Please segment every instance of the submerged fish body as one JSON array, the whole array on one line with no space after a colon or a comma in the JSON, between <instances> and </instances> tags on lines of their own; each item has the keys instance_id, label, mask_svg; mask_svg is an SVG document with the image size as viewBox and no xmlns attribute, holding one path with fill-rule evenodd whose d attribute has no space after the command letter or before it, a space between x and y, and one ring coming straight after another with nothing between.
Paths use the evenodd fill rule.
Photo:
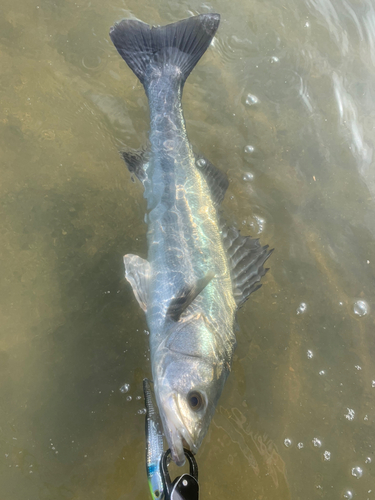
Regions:
<instances>
[{"instance_id":1,"label":"submerged fish body","mask_svg":"<svg viewBox=\"0 0 375 500\"><path fill-rule=\"evenodd\" d=\"M224 196L228 183L227 178L203 157L195 155L187 137L181 102L183 86L188 75L208 47L219 25L219 14L206 14L155 29L136 20L123 20L112 28L110 35L118 51L143 84L149 101L150 113L150 149L139 152L123 152L128 168L143 182L148 210L148 260L130 254L124 257L126 276L140 305L145 312L150 330L151 359L156 398L165 434L175 462L181 465L184 461L183 445L197 452L206 433L229 372L236 341L233 329L236 310L259 285L260 278L265 272L263 265L270 253L267 247L261 247L258 240L242 237L236 229L223 226L219 220L218 207Z\"/></svg>"}]
</instances>

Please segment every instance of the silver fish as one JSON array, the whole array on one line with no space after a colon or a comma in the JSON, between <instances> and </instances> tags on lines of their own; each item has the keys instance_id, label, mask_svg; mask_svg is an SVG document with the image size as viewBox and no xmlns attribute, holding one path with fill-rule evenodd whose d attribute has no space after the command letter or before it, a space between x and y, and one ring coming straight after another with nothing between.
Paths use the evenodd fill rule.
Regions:
<instances>
[{"instance_id":1,"label":"silver fish","mask_svg":"<svg viewBox=\"0 0 375 500\"><path fill-rule=\"evenodd\" d=\"M126 276L141 307L145 311L150 333L151 360L156 399L164 430L174 461L181 466L185 461L183 445L196 454L207 431L226 380L230 372L233 353L236 346L234 328L236 311L253 291L260 287L259 281L266 271L263 266L270 253L268 246L262 247L257 240L241 236L235 228L227 228L219 220L218 209L228 185L227 177L200 155L196 155L188 141L181 103L183 87L187 77L211 43L220 21L219 14L204 14L162 27L152 27L137 20L123 20L111 29L110 36L117 50L142 83L149 101L150 115L150 147L144 150L122 152L129 169L143 182L147 201L148 243L148 260L129 254L124 257Z\"/></svg>"}]
</instances>

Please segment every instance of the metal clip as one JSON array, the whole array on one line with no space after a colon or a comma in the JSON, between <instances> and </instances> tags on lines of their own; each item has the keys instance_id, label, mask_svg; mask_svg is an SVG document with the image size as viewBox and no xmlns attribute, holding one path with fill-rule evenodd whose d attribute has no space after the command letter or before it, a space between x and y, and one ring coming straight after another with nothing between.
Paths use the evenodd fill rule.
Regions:
<instances>
[{"instance_id":1,"label":"metal clip","mask_svg":"<svg viewBox=\"0 0 375 500\"><path fill-rule=\"evenodd\" d=\"M188 460L190 468L190 474L186 473L175 478L173 482L171 482L168 468L168 459L170 457L171 452L169 448L162 456L160 464L160 470L162 478L164 490L165 500L199 500L198 467L196 461L192 453L188 450L184 449L185 456Z\"/></svg>"}]
</instances>

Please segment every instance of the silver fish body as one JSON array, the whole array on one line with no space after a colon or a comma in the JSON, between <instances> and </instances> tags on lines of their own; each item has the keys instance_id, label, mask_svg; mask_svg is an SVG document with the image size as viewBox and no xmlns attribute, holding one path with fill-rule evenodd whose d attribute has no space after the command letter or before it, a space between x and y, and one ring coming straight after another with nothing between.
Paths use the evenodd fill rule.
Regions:
<instances>
[{"instance_id":1,"label":"silver fish body","mask_svg":"<svg viewBox=\"0 0 375 500\"><path fill-rule=\"evenodd\" d=\"M219 23L218 14L207 14L159 28L152 28L137 21L123 21L111 30L111 38L119 52L144 85L150 108L150 150L142 153L123 153L129 168L143 182L148 209L148 260L130 254L124 257L126 277L131 284L136 297L145 312L150 332L151 361L156 398L165 434L175 462L181 465L185 460L183 446L187 446L196 454L207 430L231 367L231 363L236 341L233 329L237 307L256 288L255 284L264 273L263 264L269 255L266 247L261 248L257 240L246 240L234 229L225 230L220 223L217 208L224 195L227 184L223 177L208 161L195 155L187 136L181 103L183 85L188 75L211 42ZM238 264L245 260L246 266Z\"/></svg>"},{"instance_id":2,"label":"silver fish body","mask_svg":"<svg viewBox=\"0 0 375 500\"><path fill-rule=\"evenodd\" d=\"M172 93L162 78L154 83L148 92L151 114L151 161L147 172L152 188L147 195L149 209L148 224L148 260L150 264L149 293L149 305L146 313L150 334L152 369L158 406L164 409L161 414L168 441L173 444L173 458L178 462L184 461L182 437L193 452L197 451L209 424L229 370L235 343L233 324L236 305L233 296L230 273L222 241L217 213L206 181L196 164L196 160L186 134L179 93ZM177 297L187 284L192 284L210 272L214 273L215 277L196 298L177 324L166 315L172 299ZM197 391L204 400L202 407L194 411L189 406L189 393Z\"/></svg>"}]
</instances>

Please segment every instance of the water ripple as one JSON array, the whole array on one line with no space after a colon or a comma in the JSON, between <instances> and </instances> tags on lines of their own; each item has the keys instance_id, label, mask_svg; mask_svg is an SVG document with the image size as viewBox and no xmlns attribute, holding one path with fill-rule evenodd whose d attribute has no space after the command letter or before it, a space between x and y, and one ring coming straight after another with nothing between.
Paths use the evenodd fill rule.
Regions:
<instances>
[{"instance_id":1,"label":"water ripple","mask_svg":"<svg viewBox=\"0 0 375 500\"><path fill-rule=\"evenodd\" d=\"M252 41L246 38L242 39L235 35L231 35L225 36L223 35L219 36L217 35L211 44L214 50L216 50L223 60L225 62L229 62L247 57L248 57L255 52Z\"/></svg>"},{"instance_id":2,"label":"water ripple","mask_svg":"<svg viewBox=\"0 0 375 500\"><path fill-rule=\"evenodd\" d=\"M220 405L216 412L213 422L216 427L224 430L230 438L232 442L238 445L244 457L256 475L259 475L264 466L268 468L268 473L272 479L275 487L279 487L279 475L285 476L286 471L284 462L278 453L273 442L264 435L254 434L251 429L251 425L244 414L238 408L234 408L230 411ZM262 458L261 463L258 463L259 458ZM254 457L257 456L258 460Z\"/></svg>"},{"instance_id":3,"label":"water ripple","mask_svg":"<svg viewBox=\"0 0 375 500\"><path fill-rule=\"evenodd\" d=\"M371 163L373 150L365 141L364 137L363 128L358 118L358 112L357 107L353 98L346 89L344 83L344 77L336 72L333 72L332 78L333 82L334 92L336 99L340 120L341 126L346 130L346 134L350 140L349 147L353 155L361 160L362 166L360 169L360 173L364 173L366 167Z\"/></svg>"}]
</instances>

